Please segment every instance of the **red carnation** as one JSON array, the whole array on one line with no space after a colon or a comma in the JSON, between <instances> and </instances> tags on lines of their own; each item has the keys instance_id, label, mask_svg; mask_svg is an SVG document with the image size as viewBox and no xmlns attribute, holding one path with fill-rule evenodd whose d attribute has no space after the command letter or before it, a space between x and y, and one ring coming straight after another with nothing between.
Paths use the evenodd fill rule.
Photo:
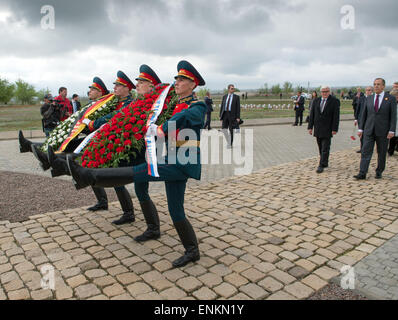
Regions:
<instances>
[{"instance_id":1,"label":"red carnation","mask_svg":"<svg viewBox=\"0 0 398 320\"><path fill-rule=\"evenodd\" d=\"M142 119L146 119L147 117L147 115L145 114L143 114L139 117Z\"/></svg>"},{"instance_id":2,"label":"red carnation","mask_svg":"<svg viewBox=\"0 0 398 320\"><path fill-rule=\"evenodd\" d=\"M112 140L116 138L116 136L115 135L111 135L107 138L110 140Z\"/></svg>"},{"instance_id":3,"label":"red carnation","mask_svg":"<svg viewBox=\"0 0 398 320\"><path fill-rule=\"evenodd\" d=\"M137 133L139 130L139 128L137 127L135 127L131 130L135 133Z\"/></svg>"},{"instance_id":4,"label":"red carnation","mask_svg":"<svg viewBox=\"0 0 398 320\"><path fill-rule=\"evenodd\" d=\"M103 155L106 151L106 149L105 148L101 148L100 150L100 154Z\"/></svg>"},{"instance_id":5,"label":"red carnation","mask_svg":"<svg viewBox=\"0 0 398 320\"><path fill-rule=\"evenodd\" d=\"M87 163L87 162L85 159L82 163L82 166L85 167L86 167Z\"/></svg>"},{"instance_id":6,"label":"red carnation","mask_svg":"<svg viewBox=\"0 0 398 320\"><path fill-rule=\"evenodd\" d=\"M125 146L130 145L132 144L131 140L127 140L123 142L125 143L124 144Z\"/></svg>"},{"instance_id":7,"label":"red carnation","mask_svg":"<svg viewBox=\"0 0 398 320\"><path fill-rule=\"evenodd\" d=\"M121 120L118 124L119 126L123 126L124 122L122 121Z\"/></svg>"},{"instance_id":8,"label":"red carnation","mask_svg":"<svg viewBox=\"0 0 398 320\"><path fill-rule=\"evenodd\" d=\"M143 135L138 133L136 134L134 134L134 137L137 139L135 140L139 140L142 139Z\"/></svg>"},{"instance_id":9,"label":"red carnation","mask_svg":"<svg viewBox=\"0 0 398 320\"><path fill-rule=\"evenodd\" d=\"M136 124L140 125L144 125L145 122L142 120L140 120L136 122L138 123Z\"/></svg>"},{"instance_id":10,"label":"red carnation","mask_svg":"<svg viewBox=\"0 0 398 320\"><path fill-rule=\"evenodd\" d=\"M102 127L102 130L108 132L106 131L110 131L110 126L108 123L106 124Z\"/></svg>"},{"instance_id":11,"label":"red carnation","mask_svg":"<svg viewBox=\"0 0 398 320\"><path fill-rule=\"evenodd\" d=\"M116 134L118 134L122 133L123 130L121 128L117 128L119 129L116 129Z\"/></svg>"},{"instance_id":12,"label":"red carnation","mask_svg":"<svg viewBox=\"0 0 398 320\"><path fill-rule=\"evenodd\" d=\"M107 148L110 150L114 149L113 148L113 144L111 143L109 144L108 144Z\"/></svg>"},{"instance_id":13,"label":"red carnation","mask_svg":"<svg viewBox=\"0 0 398 320\"><path fill-rule=\"evenodd\" d=\"M118 147L116 150L117 153L121 153L124 152L124 148L122 147Z\"/></svg>"},{"instance_id":14,"label":"red carnation","mask_svg":"<svg viewBox=\"0 0 398 320\"><path fill-rule=\"evenodd\" d=\"M125 125L124 128L126 131L130 131L132 128L133 127L131 123L129 123Z\"/></svg>"},{"instance_id":15,"label":"red carnation","mask_svg":"<svg viewBox=\"0 0 398 320\"><path fill-rule=\"evenodd\" d=\"M135 123L136 122L136 118L134 117L132 117L129 122L131 123Z\"/></svg>"},{"instance_id":16,"label":"red carnation","mask_svg":"<svg viewBox=\"0 0 398 320\"><path fill-rule=\"evenodd\" d=\"M111 160L113 155L113 153L111 152L109 153L108 153L106 157L108 159L106 160Z\"/></svg>"},{"instance_id":17,"label":"red carnation","mask_svg":"<svg viewBox=\"0 0 398 320\"><path fill-rule=\"evenodd\" d=\"M118 113L114 116L114 117L119 119L123 117L123 116L120 112Z\"/></svg>"},{"instance_id":18,"label":"red carnation","mask_svg":"<svg viewBox=\"0 0 398 320\"><path fill-rule=\"evenodd\" d=\"M116 139L115 140L115 144L120 144L121 142L122 141L118 138Z\"/></svg>"},{"instance_id":19,"label":"red carnation","mask_svg":"<svg viewBox=\"0 0 398 320\"><path fill-rule=\"evenodd\" d=\"M125 139L129 137L130 135L130 133L129 132L125 132L124 131L123 136Z\"/></svg>"}]
</instances>

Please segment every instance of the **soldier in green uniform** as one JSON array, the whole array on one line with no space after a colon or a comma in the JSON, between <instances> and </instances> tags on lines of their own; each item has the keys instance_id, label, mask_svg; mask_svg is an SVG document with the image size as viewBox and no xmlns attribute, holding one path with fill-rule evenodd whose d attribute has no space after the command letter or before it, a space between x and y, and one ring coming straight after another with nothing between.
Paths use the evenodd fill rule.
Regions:
<instances>
[{"instance_id":1,"label":"soldier in green uniform","mask_svg":"<svg viewBox=\"0 0 398 320\"><path fill-rule=\"evenodd\" d=\"M204 103L194 100L193 91L197 86L205 85L205 81L193 66L188 61L180 61L177 67L178 73L176 77L175 90L180 99L176 107L177 112L161 126L151 125L148 129L148 134L166 138L167 155L163 162L158 161L158 169L159 177L155 177L148 174L148 164L144 163L137 166L121 168L95 169L89 169L78 166L72 159L68 157L68 165L74 180L76 188L80 189L89 185L107 187L123 185L134 182L164 181L165 185L169 211L174 225L185 250L185 254L173 262L173 267L181 267L192 261L193 262L199 260L200 256L197 239L194 231L185 214L184 207L184 195L188 178L200 179L201 172L200 153L200 131L203 127L207 108ZM196 135L196 139L182 138L178 134L175 140L176 130L189 129ZM183 157L179 158L182 153ZM189 159L188 163L184 162Z\"/></svg>"},{"instance_id":2,"label":"soldier in green uniform","mask_svg":"<svg viewBox=\"0 0 398 320\"><path fill-rule=\"evenodd\" d=\"M160 236L159 225L159 220L157 210L149 195L149 182L135 183L135 191L141 207L144 216L148 226L148 230L142 235L135 238L138 241L145 241L151 239L155 239ZM143 95L149 93L153 87L162 82L157 75L149 66L145 64L140 66L140 73L138 77L136 89L138 94L142 94ZM129 163L121 163L122 166L127 165L137 165L145 162L145 150L141 150L133 160ZM113 222L116 224L122 224L131 222L131 215L127 214L123 214L121 218ZM51 163L62 161L62 167L66 167L66 163L61 159L57 159L52 150L49 150L50 159ZM100 195L106 194L104 188L97 187L93 187L94 193ZM103 123L104 117L96 122L92 121L92 127L94 128ZM98 204L90 209L94 211L104 209L99 201ZM107 207L107 201L106 203L106 209ZM108 118L112 117L106 116Z\"/></svg>"}]
</instances>

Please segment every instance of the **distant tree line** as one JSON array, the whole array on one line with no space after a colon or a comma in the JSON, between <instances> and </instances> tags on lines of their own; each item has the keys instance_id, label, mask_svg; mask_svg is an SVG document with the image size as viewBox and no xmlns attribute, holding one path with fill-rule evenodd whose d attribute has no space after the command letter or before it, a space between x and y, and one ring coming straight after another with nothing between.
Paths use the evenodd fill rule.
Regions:
<instances>
[{"instance_id":1,"label":"distant tree line","mask_svg":"<svg viewBox=\"0 0 398 320\"><path fill-rule=\"evenodd\" d=\"M14 98L15 102L22 104L32 104L36 98L42 99L45 94L49 93L49 89L42 89L38 91L35 90L34 86L26 82L19 78L15 83L10 83L8 80L0 78L0 103L7 104Z\"/></svg>"}]
</instances>

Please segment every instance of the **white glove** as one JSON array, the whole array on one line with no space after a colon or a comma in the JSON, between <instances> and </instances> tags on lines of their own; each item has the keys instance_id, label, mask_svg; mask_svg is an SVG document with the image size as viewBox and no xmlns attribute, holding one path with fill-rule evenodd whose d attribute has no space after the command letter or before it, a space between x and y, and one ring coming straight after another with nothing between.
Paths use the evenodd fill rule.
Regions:
<instances>
[{"instance_id":1,"label":"white glove","mask_svg":"<svg viewBox=\"0 0 398 320\"><path fill-rule=\"evenodd\" d=\"M81 121L88 126L91 121L92 120L90 120L86 118Z\"/></svg>"},{"instance_id":2,"label":"white glove","mask_svg":"<svg viewBox=\"0 0 398 320\"><path fill-rule=\"evenodd\" d=\"M158 126L155 124L151 124L148 128L146 135L149 136L157 136L157 130Z\"/></svg>"}]
</instances>

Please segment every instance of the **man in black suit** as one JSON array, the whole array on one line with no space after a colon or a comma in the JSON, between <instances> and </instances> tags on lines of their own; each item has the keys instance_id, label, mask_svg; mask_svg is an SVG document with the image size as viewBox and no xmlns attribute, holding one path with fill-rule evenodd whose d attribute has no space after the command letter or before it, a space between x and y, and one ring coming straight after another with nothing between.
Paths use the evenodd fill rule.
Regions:
<instances>
[{"instance_id":1,"label":"man in black suit","mask_svg":"<svg viewBox=\"0 0 398 320\"><path fill-rule=\"evenodd\" d=\"M228 143L228 148L231 148L233 143L233 129L236 123L240 121L240 99L238 95L234 94L235 88L231 83L228 87L228 94L223 96L220 111L220 119L222 122L222 128L225 136ZM229 129L230 134L228 135L227 129Z\"/></svg>"},{"instance_id":2,"label":"man in black suit","mask_svg":"<svg viewBox=\"0 0 398 320\"><path fill-rule=\"evenodd\" d=\"M366 176L372 156L374 148L374 144L376 143L378 156L378 165L376 169L376 179L380 179L385 168L388 140L394 137L396 126L397 102L395 97L389 94L384 92L385 84L385 80L381 78L376 78L374 81L374 94L366 98L366 102L359 122L358 135L360 137L364 136L361 154L360 170L359 174L353 177L357 179L366 179Z\"/></svg>"},{"instance_id":3,"label":"man in black suit","mask_svg":"<svg viewBox=\"0 0 398 320\"><path fill-rule=\"evenodd\" d=\"M372 86L368 86L365 90L365 95L360 95L356 104L356 106L354 109L354 119L355 117L354 125L359 127L359 125L358 123L362 114L362 111L366 102L366 98L371 95L372 95L373 91L373 87ZM360 139L360 149L356 152L359 153L360 153L362 148L363 142L363 135Z\"/></svg>"},{"instance_id":4,"label":"man in black suit","mask_svg":"<svg viewBox=\"0 0 398 320\"><path fill-rule=\"evenodd\" d=\"M308 126L309 135L313 135L313 127L314 129L314 136L316 137L320 155L320 160L319 165L316 171L318 173L323 173L324 168L328 167L331 139L338 131L340 116L340 101L335 97L330 94L330 86L321 86L321 97L315 99L312 105Z\"/></svg>"},{"instance_id":5,"label":"man in black suit","mask_svg":"<svg viewBox=\"0 0 398 320\"><path fill-rule=\"evenodd\" d=\"M299 123L300 127L302 125L304 108L305 100L305 98L300 94L303 92L299 91L298 90L296 100L294 101L295 105L294 110L295 108L295 122L293 125L293 126L297 126Z\"/></svg>"},{"instance_id":6,"label":"man in black suit","mask_svg":"<svg viewBox=\"0 0 398 320\"><path fill-rule=\"evenodd\" d=\"M359 87L358 86L357 91L356 95L353 98L352 107L353 105L354 115L357 113L357 109L359 105L360 98L364 96L363 92L360 90L362 90L361 87Z\"/></svg>"}]
</instances>

